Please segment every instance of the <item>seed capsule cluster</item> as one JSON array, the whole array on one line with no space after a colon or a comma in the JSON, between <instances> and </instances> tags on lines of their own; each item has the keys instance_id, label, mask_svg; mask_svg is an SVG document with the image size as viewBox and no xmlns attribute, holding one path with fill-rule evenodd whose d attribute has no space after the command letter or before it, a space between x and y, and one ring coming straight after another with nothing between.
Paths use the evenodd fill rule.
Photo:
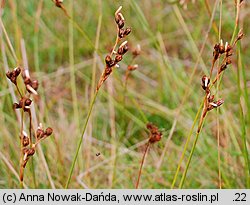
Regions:
<instances>
[{"instance_id":1,"label":"seed capsule cluster","mask_svg":"<svg viewBox=\"0 0 250 205\"><path fill-rule=\"evenodd\" d=\"M102 85L112 73L114 68L120 66L117 64L123 60L123 57L127 52L129 49L127 40L120 44L120 46L116 49L118 50L115 50L118 43L131 33L131 28L124 28L125 24L125 20L122 13L121 12L122 7L119 7L117 11L115 13L115 21L117 25L117 39L113 48L112 52L105 57L105 63L106 65L104 70L99 80L98 84L96 88L96 91L98 91ZM113 56L114 54L114 58Z\"/></svg>"},{"instance_id":2,"label":"seed capsule cluster","mask_svg":"<svg viewBox=\"0 0 250 205\"><path fill-rule=\"evenodd\" d=\"M20 181L24 180L23 179L23 172L30 157L34 155L36 151L36 147L39 142L52 134L53 130L49 126L45 131L40 127L42 127L40 123L40 125L37 129L36 133L34 133L35 137L35 141L33 144L32 127L32 114L30 108L31 110L32 98L31 100L32 95L38 95L37 91L39 86L39 82L35 79L31 80L28 70L23 69L22 67L18 66L18 67L6 73L7 78L14 84L18 92L20 98L19 101L14 103L12 107L16 110L20 110L19 109L23 112L28 114L29 122L30 122L29 127L29 136L24 130L24 126L23 126L25 119L25 115L22 115L21 130L20 134L21 148L22 151L21 154L22 155L20 165ZM19 88L19 81L17 80L20 75L21 74L24 86L26 90L22 94Z\"/></svg>"},{"instance_id":3,"label":"seed capsule cluster","mask_svg":"<svg viewBox=\"0 0 250 205\"><path fill-rule=\"evenodd\" d=\"M220 43L214 45L213 56L212 66L210 72L210 77L204 75L201 80L201 85L206 94L206 95L202 117L204 117L207 113L209 111L220 106L224 103L224 99L214 100L214 95L211 94L211 88L217 81L221 75L223 71L225 71L228 67L228 65L232 64L232 60L231 58L233 54L233 49L237 42L242 39L244 35L242 31L243 30L240 30L233 44L231 45L227 42L226 41L225 45L221 39ZM213 80L211 84L210 79L212 77L213 73L213 69L216 61L218 61L221 57L222 59L217 69L217 74L214 80Z\"/></svg>"}]
</instances>

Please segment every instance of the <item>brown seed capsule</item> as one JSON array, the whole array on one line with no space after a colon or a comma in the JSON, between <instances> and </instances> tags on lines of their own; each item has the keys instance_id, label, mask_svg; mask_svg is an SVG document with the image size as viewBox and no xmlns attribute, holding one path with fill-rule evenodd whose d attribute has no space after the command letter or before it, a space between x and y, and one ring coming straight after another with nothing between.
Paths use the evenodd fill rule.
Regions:
<instances>
[{"instance_id":1,"label":"brown seed capsule","mask_svg":"<svg viewBox=\"0 0 250 205\"><path fill-rule=\"evenodd\" d=\"M105 60L107 67L113 67L115 64L114 59L113 61L110 55L107 55L105 59Z\"/></svg>"},{"instance_id":2,"label":"brown seed capsule","mask_svg":"<svg viewBox=\"0 0 250 205\"><path fill-rule=\"evenodd\" d=\"M119 29L118 35L120 39L124 38L125 37L131 33L131 28L125 28L127 29L120 28L122 29Z\"/></svg>"},{"instance_id":3,"label":"brown seed capsule","mask_svg":"<svg viewBox=\"0 0 250 205\"><path fill-rule=\"evenodd\" d=\"M204 75L202 78L202 84L201 84L203 89L206 90L208 88L210 81L210 79L206 76Z\"/></svg>"},{"instance_id":4,"label":"brown seed capsule","mask_svg":"<svg viewBox=\"0 0 250 205\"><path fill-rule=\"evenodd\" d=\"M121 21L117 22L118 28L121 29L123 28L125 24L124 20L119 20Z\"/></svg>"},{"instance_id":5,"label":"brown seed capsule","mask_svg":"<svg viewBox=\"0 0 250 205\"><path fill-rule=\"evenodd\" d=\"M43 138L45 133L44 132L40 127L39 127L36 132L36 136L38 140L42 139Z\"/></svg>"},{"instance_id":6,"label":"brown seed capsule","mask_svg":"<svg viewBox=\"0 0 250 205\"><path fill-rule=\"evenodd\" d=\"M22 167L25 168L26 165L30 157L34 155L35 151L35 149L33 148L24 148L23 151L24 158L23 159Z\"/></svg>"},{"instance_id":7,"label":"brown seed capsule","mask_svg":"<svg viewBox=\"0 0 250 205\"><path fill-rule=\"evenodd\" d=\"M50 127L49 127L45 130L45 134L48 136L49 136L53 133L53 129Z\"/></svg>"},{"instance_id":8,"label":"brown seed capsule","mask_svg":"<svg viewBox=\"0 0 250 205\"><path fill-rule=\"evenodd\" d=\"M117 24L120 30L124 25L125 23L125 20L121 12L120 12L122 8L121 6L120 6L115 13L115 21Z\"/></svg>"},{"instance_id":9,"label":"brown seed capsule","mask_svg":"<svg viewBox=\"0 0 250 205\"><path fill-rule=\"evenodd\" d=\"M111 56L109 55L108 54L105 58L106 65L107 64L109 64L112 60Z\"/></svg>"},{"instance_id":10,"label":"brown seed capsule","mask_svg":"<svg viewBox=\"0 0 250 205\"><path fill-rule=\"evenodd\" d=\"M226 70L227 66L227 64L225 63L221 65L219 69L219 73L220 73L225 70Z\"/></svg>"},{"instance_id":11,"label":"brown seed capsule","mask_svg":"<svg viewBox=\"0 0 250 205\"><path fill-rule=\"evenodd\" d=\"M141 52L141 48L139 44L138 44L134 50L132 52L132 56L133 54L134 58L138 56L138 54L139 56Z\"/></svg>"},{"instance_id":12,"label":"brown seed capsule","mask_svg":"<svg viewBox=\"0 0 250 205\"><path fill-rule=\"evenodd\" d=\"M214 61L216 61L219 57L220 53L219 48L220 47L219 44L215 44L213 53Z\"/></svg>"},{"instance_id":13,"label":"brown seed capsule","mask_svg":"<svg viewBox=\"0 0 250 205\"><path fill-rule=\"evenodd\" d=\"M32 88L35 90L37 90L39 85L39 84L37 80L33 80L31 83Z\"/></svg>"},{"instance_id":14,"label":"brown seed capsule","mask_svg":"<svg viewBox=\"0 0 250 205\"><path fill-rule=\"evenodd\" d=\"M147 127L147 128L150 132L150 136L149 141L150 143L154 143L160 141L162 137L162 133L158 130L158 127L157 127L151 123L148 123L146 127Z\"/></svg>"},{"instance_id":15,"label":"brown seed capsule","mask_svg":"<svg viewBox=\"0 0 250 205\"><path fill-rule=\"evenodd\" d=\"M127 41L123 42L119 47L117 53L121 55L123 55L127 52L129 48L128 49L128 45Z\"/></svg>"},{"instance_id":16,"label":"brown seed capsule","mask_svg":"<svg viewBox=\"0 0 250 205\"><path fill-rule=\"evenodd\" d=\"M224 100L220 99L220 100L214 102L210 102L208 105L207 110L209 111L220 106L224 103Z\"/></svg>"},{"instance_id":17,"label":"brown seed capsule","mask_svg":"<svg viewBox=\"0 0 250 205\"><path fill-rule=\"evenodd\" d=\"M24 147L28 146L30 142L29 137L28 137L26 132L24 131L23 131L20 137L23 147Z\"/></svg>"},{"instance_id":18,"label":"brown seed capsule","mask_svg":"<svg viewBox=\"0 0 250 205\"><path fill-rule=\"evenodd\" d=\"M215 96L213 95L209 95L208 100L208 102L212 102L213 101Z\"/></svg>"},{"instance_id":19,"label":"brown seed capsule","mask_svg":"<svg viewBox=\"0 0 250 205\"><path fill-rule=\"evenodd\" d=\"M240 30L237 37L236 41L237 41L241 40L244 36L244 34L241 28ZM241 2L242 2L242 1L241 0Z\"/></svg>"},{"instance_id":20,"label":"brown seed capsule","mask_svg":"<svg viewBox=\"0 0 250 205\"><path fill-rule=\"evenodd\" d=\"M120 39L124 38L124 34L125 30L122 28L123 29L119 29L118 35Z\"/></svg>"},{"instance_id":21,"label":"brown seed capsule","mask_svg":"<svg viewBox=\"0 0 250 205\"><path fill-rule=\"evenodd\" d=\"M232 62L230 58L227 58L226 61L227 66L228 65L232 63Z\"/></svg>"},{"instance_id":22,"label":"brown seed capsule","mask_svg":"<svg viewBox=\"0 0 250 205\"><path fill-rule=\"evenodd\" d=\"M105 69L104 78L107 78L112 72L112 67L106 67Z\"/></svg>"},{"instance_id":23,"label":"brown seed capsule","mask_svg":"<svg viewBox=\"0 0 250 205\"><path fill-rule=\"evenodd\" d=\"M228 52L231 51L232 47L227 43L229 42L226 42L224 50L226 51L224 52Z\"/></svg>"},{"instance_id":24,"label":"brown seed capsule","mask_svg":"<svg viewBox=\"0 0 250 205\"><path fill-rule=\"evenodd\" d=\"M219 53L222 54L225 52L225 47L222 40L221 41L219 45Z\"/></svg>"},{"instance_id":25,"label":"brown seed capsule","mask_svg":"<svg viewBox=\"0 0 250 205\"><path fill-rule=\"evenodd\" d=\"M17 109L21 108L18 103L14 103L13 105L13 109Z\"/></svg>"},{"instance_id":26,"label":"brown seed capsule","mask_svg":"<svg viewBox=\"0 0 250 205\"><path fill-rule=\"evenodd\" d=\"M28 146L30 142L29 138L26 136L24 136L22 142L24 147Z\"/></svg>"},{"instance_id":27,"label":"brown seed capsule","mask_svg":"<svg viewBox=\"0 0 250 205\"><path fill-rule=\"evenodd\" d=\"M19 67L15 68L14 70L10 71L7 72L6 75L9 80L14 84L16 85L17 84L16 80L17 82L17 78L21 72L21 68Z\"/></svg>"},{"instance_id":28,"label":"brown seed capsule","mask_svg":"<svg viewBox=\"0 0 250 205\"><path fill-rule=\"evenodd\" d=\"M33 148L24 148L23 150L23 154L27 156L25 157L29 157L34 155L35 151L35 149Z\"/></svg>"},{"instance_id":29,"label":"brown seed capsule","mask_svg":"<svg viewBox=\"0 0 250 205\"><path fill-rule=\"evenodd\" d=\"M130 34L132 30L130 29L132 28L126 28L124 32L124 36L126 36Z\"/></svg>"},{"instance_id":30,"label":"brown seed capsule","mask_svg":"<svg viewBox=\"0 0 250 205\"><path fill-rule=\"evenodd\" d=\"M25 106L30 106L32 102L32 100L28 98L28 99L25 100Z\"/></svg>"},{"instance_id":31,"label":"brown seed capsule","mask_svg":"<svg viewBox=\"0 0 250 205\"><path fill-rule=\"evenodd\" d=\"M134 64L136 65L129 65L128 68L129 71L133 71L137 69L138 68L138 64Z\"/></svg>"},{"instance_id":32,"label":"brown seed capsule","mask_svg":"<svg viewBox=\"0 0 250 205\"><path fill-rule=\"evenodd\" d=\"M31 81L30 77L25 76L24 79L24 83L26 87L26 89L28 92L33 94L36 95L38 94L37 91L39 84L37 80L35 80Z\"/></svg>"},{"instance_id":33,"label":"brown seed capsule","mask_svg":"<svg viewBox=\"0 0 250 205\"><path fill-rule=\"evenodd\" d=\"M219 106L223 104L225 102L223 101L225 100L221 99L216 102L217 106Z\"/></svg>"},{"instance_id":34,"label":"brown seed capsule","mask_svg":"<svg viewBox=\"0 0 250 205\"><path fill-rule=\"evenodd\" d=\"M122 55L116 55L115 58L115 63L116 63L120 62L123 58Z\"/></svg>"},{"instance_id":35,"label":"brown seed capsule","mask_svg":"<svg viewBox=\"0 0 250 205\"><path fill-rule=\"evenodd\" d=\"M29 106L31 105L32 101L31 99L24 97L20 99L18 103L14 103L13 106L14 109L20 109L22 108L25 112L29 111L30 107Z\"/></svg>"},{"instance_id":36,"label":"brown seed capsule","mask_svg":"<svg viewBox=\"0 0 250 205\"><path fill-rule=\"evenodd\" d=\"M55 0L55 5L60 8L62 7L63 0Z\"/></svg>"}]
</instances>

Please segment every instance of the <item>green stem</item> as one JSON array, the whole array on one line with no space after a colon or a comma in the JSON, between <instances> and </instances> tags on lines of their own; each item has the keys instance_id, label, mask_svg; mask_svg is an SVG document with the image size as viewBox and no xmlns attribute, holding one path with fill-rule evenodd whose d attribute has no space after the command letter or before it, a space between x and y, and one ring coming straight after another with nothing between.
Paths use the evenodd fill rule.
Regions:
<instances>
[{"instance_id":1,"label":"green stem","mask_svg":"<svg viewBox=\"0 0 250 205\"><path fill-rule=\"evenodd\" d=\"M69 15L71 16L72 21L69 21L69 37L68 41L69 47L69 55L70 71L70 75L71 93L73 103L73 107L74 119L76 120L77 124L77 132L78 134L79 124L79 120L78 107L77 92L75 75L74 56L74 40L73 25L74 19L73 14L74 16L73 5L73 0L71 0L70 3Z\"/></svg>"},{"instance_id":2,"label":"green stem","mask_svg":"<svg viewBox=\"0 0 250 205\"><path fill-rule=\"evenodd\" d=\"M140 167L138 177L135 188L138 189L139 184L141 176L143 164L144 164L145 158L150 145L150 144L149 140L146 145L146 148L144 153L143 156Z\"/></svg>"},{"instance_id":3,"label":"green stem","mask_svg":"<svg viewBox=\"0 0 250 205\"><path fill-rule=\"evenodd\" d=\"M37 188L36 183L36 178L35 171L34 160L32 156L31 160L31 164L32 174L34 186L35 190Z\"/></svg>"},{"instance_id":4,"label":"green stem","mask_svg":"<svg viewBox=\"0 0 250 205\"><path fill-rule=\"evenodd\" d=\"M97 91L96 89L95 94L91 102L89 110L87 116L83 129L81 136L78 142L77 150L76 150L74 158L70 169L70 173L69 173L67 181L65 187L65 189L67 189L71 180L73 171L75 166L76 162L79 152L80 149L82 144L83 138L88 124L89 118L90 120L90 115L91 115L94 104L98 93L98 89Z\"/></svg>"},{"instance_id":5,"label":"green stem","mask_svg":"<svg viewBox=\"0 0 250 205\"><path fill-rule=\"evenodd\" d=\"M32 116L30 110L29 113L29 134L30 142L30 146L31 148L33 144L32 135ZM34 160L32 156L31 161L31 167L33 180L34 186L35 189L36 187L36 178L35 171Z\"/></svg>"},{"instance_id":6,"label":"green stem","mask_svg":"<svg viewBox=\"0 0 250 205\"><path fill-rule=\"evenodd\" d=\"M203 106L203 102L202 102L199 108L199 110L198 110L193 123L191 129L189 133L185 144L184 149L181 156L180 160L179 160L177 169L175 173L175 174L171 187L171 189L173 189L175 185L177 178L181 165L182 162L184 158L185 152L186 154L187 147L190 141L195 125L198 119L198 118Z\"/></svg>"},{"instance_id":7,"label":"green stem","mask_svg":"<svg viewBox=\"0 0 250 205\"><path fill-rule=\"evenodd\" d=\"M242 91L243 92L241 87L240 70L241 68L243 71L243 66L241 56L241 49L239 44L238 59L237 78L237 84L239 96L239 101L240 115L241 133L242 138L243 142L243 146L242 153L244 157L245 165L246 183L246 187L249 188L250 186L250 167L249 154L247 146L246 130L246 126L245 125L247 120L246 120L244 115L243 110L241 103L241 96L243 95Z\"/></svg>"},{"instance_id":8,"label":"green stem","mask_svg":"<svg viewBox=\"0 0 250 205\"><path fill-rule=\"evenodd\" d=\"M240 4L239 0L237 0L236 11L236 16L234 29L230 44L232 45L233 42L235 38L236 34L238 30L238 24L239 16L240 8Z\"/></svg>"},{"instance_id":9,"label":"green stem","mask_svg":"<svg viewBox=\"0 0 250 205\"><path fill-rule=\"evenodd\" d=\"M222 188L222 184L221 171L221 165L220 142L220 132L219 115L219 108L217 108L216 120L217 128L217 152L218 168L218 184L220 189ZM222 18L222 0L220 0L220 13L219 30L219 36L218 40L220 41L221 37ZM220 85L218 82L217 86L216 91L217 89L217 100L219 97L219 85ZM219 61L218 64L219 66ZM217 74L218 76L218 73ZM211 76L210 77L211 79Z\"/></svg>"},{"instance_id":10,"label":"green stem","mask_svg":"<svg viewBox=\"0 0 250 205\"><path fill-rule=\"evenodd\" d=\"M179 189L182 189L183 185L185 181L187 172L192 158L197 142L200 134L200 132L202 128L205 118L205 115L204 117L202 116L201 115L202 121L199 127L198 126L198 130L196 134L195 140L192 147L191 152L189 156L188 161L183 174L181 180L181 181L179 185Z\"/></svg>"}]
</instances>

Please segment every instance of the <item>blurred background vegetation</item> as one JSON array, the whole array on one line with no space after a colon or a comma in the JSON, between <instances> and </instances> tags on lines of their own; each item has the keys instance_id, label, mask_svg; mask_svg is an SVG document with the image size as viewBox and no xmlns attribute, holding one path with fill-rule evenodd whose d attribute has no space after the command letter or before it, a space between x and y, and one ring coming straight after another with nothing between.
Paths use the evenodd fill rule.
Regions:
<instances>
[{"instance_id":1,"label":"blurred background vegetation","mask_svg":"<svg viewBox=\"0 0 250 205\"><path fill-rule=\"evenodd\" d=\"M116 36L116 26L114 20L114 13L119 6L123 6L122 12L126 21L126 26L131 26L132 32L127 38L131 50L140 44L142 52L134 61L139 67L129 76L126 93L124 91L124 79L127 66L131 63L132 53L126 54L123 61L101 89L92 114L73 176L70 188L134 188L142 156L148 136L146 129L146 121L154 122L165 134L160 142L151 146L144 165L140 184L140 188L170 188L185 142L203 98L204 94L200 84L202 76L210 71L214 44L219 42L220 20L221 14L221 40L230 42L235 27L235 1L225 1L185 1L184 5L178 1L156 0L98 0L94 1L86 0L65 0L64 5L73 21L69 20L62 11L49 0L26 1L10 0L5 3L2 20L18 58L22 60L21 39L25 42L29 67L32 76L40 81L39 97L35 98L36 118L46 127L51 126L54 130L53 135L41 143L46 164L39 153L34 155L35 183L32 176L31 163L26 166L24 182L29 188L63 188L65 184L89 106L94 87L104 68L104 59L114 43ZM226 101L218 111L214 110L208 114L190 166L184 188L218 188L218 163L217 130L219 129L220 143L222 184L222 188L246 188L249 171L243 156L244 140L246 136L248 150L250 141L249 135L250 109L249 99L250 75L249 69L250 63L250 20L250 5L246 0L241 7L239 25L244 30L245 36L234 52L233 63L225 72L219 87L218 96ZM1 54L0 61L0 188L19 188L18 176L20 151L19 140L19 124L12 106L13 102L4 69L4 63ZM9 68L17 67L5 40ZM187 153L181 166L177 181L179 182L188 157ZM196 129L195 127L191 140L193 142ZM187 147L190 152L192 143ZM218 118L219 128L216 122Z\"/></svg>"}]
</instances>

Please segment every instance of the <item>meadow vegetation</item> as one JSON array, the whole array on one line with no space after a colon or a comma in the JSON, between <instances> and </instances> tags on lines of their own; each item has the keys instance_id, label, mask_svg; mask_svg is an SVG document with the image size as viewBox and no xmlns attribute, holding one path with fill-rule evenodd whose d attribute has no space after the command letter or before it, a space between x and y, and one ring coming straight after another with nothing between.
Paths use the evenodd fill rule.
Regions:
<instances>
[{"instance_id":1,"label":"meadow vegetation","mask_svg":"<svg viewBox=\"0 0 250 205\"><path fill-rule=\"evenodd\" d=\"M20 168L27 158L24 168L24 182L21 187L28 188L224 188L250 188L250 163L249 159L250 139L250 72L249 68L250 64L250 6L248 1L198 0L194 1L156 0L112 0L80 1L66 0L62 2L57 0L49 1L40 0L34 1L1 0L0 36L0 188L20 188ZM34 147L29 141L30 150L24 151L24 129L33 140ZM16 67L21 67L22 73L15 77L17 70L12 70ZM32 99L32 103L22 98L25 93ZM34 83L34 79L39 82L38 89ZM125 27L120 21L124 19ZM120 29L124 29L122 37Z\"/></svg>"}]
</instances>

